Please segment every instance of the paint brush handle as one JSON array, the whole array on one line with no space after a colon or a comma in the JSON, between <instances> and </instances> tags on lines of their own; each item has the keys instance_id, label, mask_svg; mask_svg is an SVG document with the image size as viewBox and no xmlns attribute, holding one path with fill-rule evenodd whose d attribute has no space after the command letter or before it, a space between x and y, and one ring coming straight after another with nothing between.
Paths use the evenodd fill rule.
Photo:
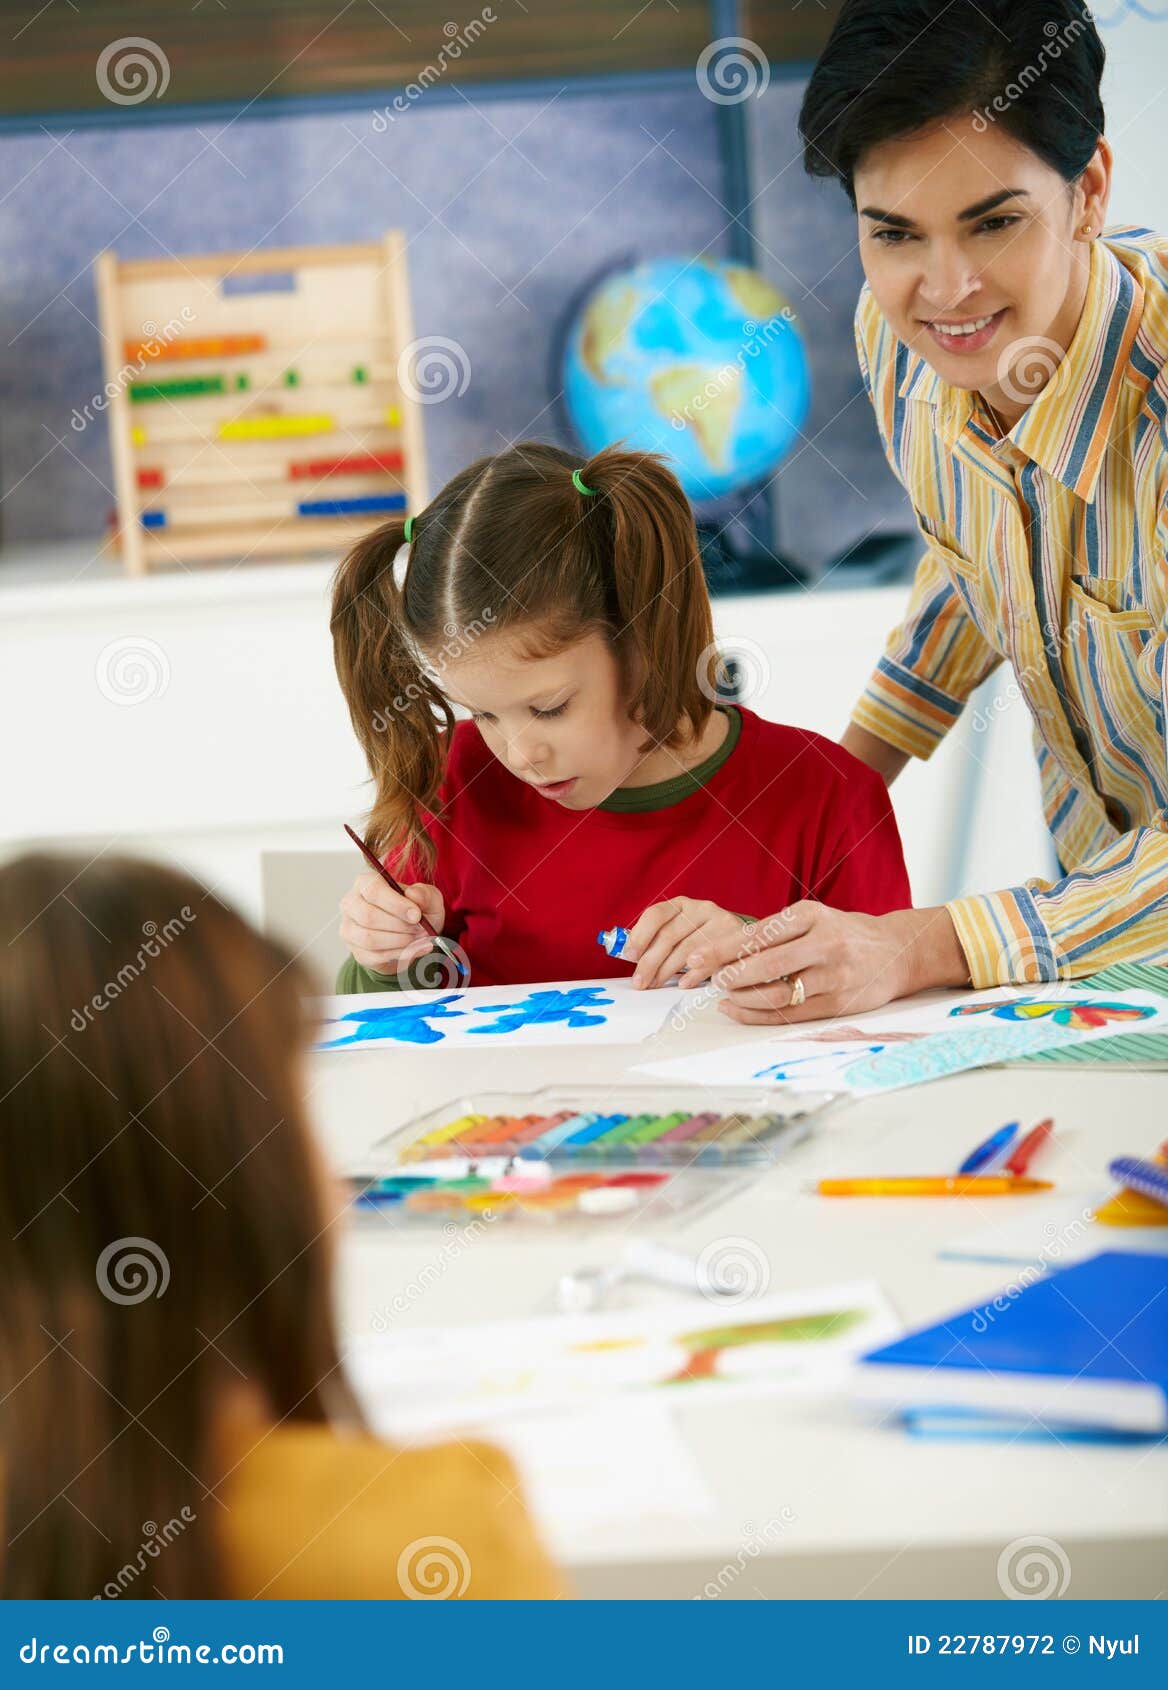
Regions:
<instances>
[{"instance_id":1,"label":"paint brush handle","mask_svg":"<svg viewBox=\"0 0 1168 1690\"><path fill-rule=\"evenodd\" d=\"M371 867L389 887L401 896L409 898L404 889L389 872L368 845L348 824L344 824L345 831L364 856ZM422 913L420 923L422 930L436 940L441 937Z\"/></svg>"}]
</instances>

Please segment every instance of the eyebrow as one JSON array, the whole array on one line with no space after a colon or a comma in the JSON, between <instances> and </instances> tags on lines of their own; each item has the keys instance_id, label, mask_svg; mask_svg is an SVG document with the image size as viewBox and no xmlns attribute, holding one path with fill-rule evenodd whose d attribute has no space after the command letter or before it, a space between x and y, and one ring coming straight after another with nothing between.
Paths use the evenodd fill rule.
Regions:
<instances>
[{"instance_id":1,"label":"eyebrow","mask_svg":"<svg viewBox=\"0 0 1168 1690\"><path fill-rule=\"evenodd\" d=\"M1002 190L957 213L957 221L969 221L980 217L1012 198L1029 197L1029 191L1015 188ZM913 220L902 215L873 207L863 207L860 215L899 228L910 229L916 227Z\"/></svg>"}]
</instances>

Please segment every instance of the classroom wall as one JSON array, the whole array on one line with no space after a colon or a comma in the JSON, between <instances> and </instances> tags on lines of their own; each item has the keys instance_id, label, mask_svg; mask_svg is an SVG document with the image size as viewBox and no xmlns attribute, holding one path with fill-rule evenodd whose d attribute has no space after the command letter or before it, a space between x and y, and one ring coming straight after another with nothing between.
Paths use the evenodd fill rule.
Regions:
<instances>
[{"instance_id":1,"label":"classroom wall","mask_svg":"<svg viewBox=\"0 0 1168 1690\"><path fill-rule=\"evenodd\" d=\"M590 275L621 256L729 250L730 219L724 211L716 109L694 85L666 91L417 103L388 126L375 108L325 116L247 117L231 123L115 123L102 128L0 137L0 394L0 538L5 544L100 535L114 500L104 421L76 432L70 416L99 390L102 379L90 263L104 245L128 257L368 238L393 225L406 230L416 335L447 335L465 348L472 378L465 394L426 408L425 420L432 487L473 459L525 434L567 440L549 379L551 348L564 313ZM839 204L804 180L794 151L799 85L776 81L751 115L763 263L804 321L816 384L813 418L782 482L785 530L797 555L818 563L871 523L873 513L889 504L888 477L859 388L850 326L859 269L847 256L850 233Z\"/></svg>"}]
</instances>

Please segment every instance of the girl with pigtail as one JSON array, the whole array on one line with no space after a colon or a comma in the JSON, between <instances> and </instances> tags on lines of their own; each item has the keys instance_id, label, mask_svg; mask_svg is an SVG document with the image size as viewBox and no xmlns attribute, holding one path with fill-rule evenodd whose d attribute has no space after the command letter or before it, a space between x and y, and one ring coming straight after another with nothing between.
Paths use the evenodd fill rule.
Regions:
<instances>
[{"instance_id":1,"label":"girl with pigtail","mask_svg":"<svg viewBox=\"0 0 1168 1690\"><path fill-rule=\"evenodd\" d=\"M883 782L833 743L809 731L774 724L718 696L719 664L692 511L678 481L657 455L612 448L585 460L553 445L527 442L469 465L416 516L389 521L354 547L335 578L331 622L338 676L374 782L369 842L404 887L400 896L375 874L362 874L342 902L341 935L351 953L339 974L339 992L435 982L410 972L435 946L422 920L463 951L476 985L621 976L634 964L636 985L655 987L678 973L689 987L705 977L687 961L695 950L737 932L757 914L808 897L874 915L906 905L909 897L901 845ZM598 946L597 933L618 923L629 930L619 959Z\"/></svg>"}]
</instances>

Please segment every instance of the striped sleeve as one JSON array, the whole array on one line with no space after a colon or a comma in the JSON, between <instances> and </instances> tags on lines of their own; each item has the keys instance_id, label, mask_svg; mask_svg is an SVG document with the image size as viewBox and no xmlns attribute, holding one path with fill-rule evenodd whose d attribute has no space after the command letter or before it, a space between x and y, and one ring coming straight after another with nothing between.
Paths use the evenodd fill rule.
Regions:
<instances>
[{"instance_id":1,"label":"striped sleeve","mask_svg":"<svg viewBox=\"0 0 1168 1690\"><path fill-rule=\"evenodd\" d=\"M975 987L1081 978L1122 962L1168 963L1168 834L1155 827L1145 827L1122 836L1058 882L1033 881L1011 890L959 899L948 905Z\"/></svg>"},{"instance_id":2,"label":"striped sleeve","mask_svg":"<svg viewBox=\"0 0 1168 1690\"><path fill-rule=\"evenodd\" d=\"M987 644L968 611L943 562L930 550L919 564L905 618L890 636L883 656L853 712L853 721L880 739L914 757L928 758L959 716L971 693L1000 662L1000 655Z\"/></svg>"}]
</instances>

